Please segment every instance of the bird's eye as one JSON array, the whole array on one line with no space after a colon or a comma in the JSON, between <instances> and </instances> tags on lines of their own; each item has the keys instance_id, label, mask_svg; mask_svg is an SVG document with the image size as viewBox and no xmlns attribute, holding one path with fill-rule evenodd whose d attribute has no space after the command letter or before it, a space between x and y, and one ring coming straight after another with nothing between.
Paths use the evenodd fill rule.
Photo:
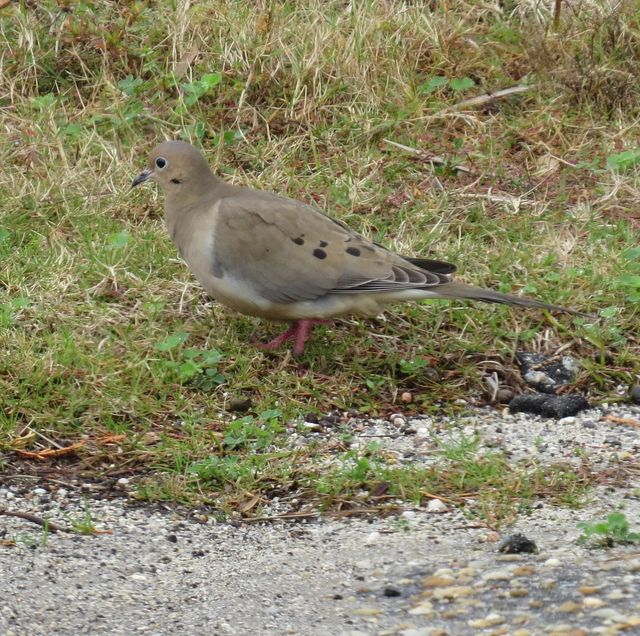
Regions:
<instances>
[{"instance_id":1,"label":"bird's eye","mask_svg":"<svg viewBox=\"0 0 640 636\"><path fill-rule=\"evenodd\" d=\"M167 166L168 162L167 161L164 157L158 157L155 161L155 165L158 169L162 170L163 169Z\"/></svg>"}]
</instances>

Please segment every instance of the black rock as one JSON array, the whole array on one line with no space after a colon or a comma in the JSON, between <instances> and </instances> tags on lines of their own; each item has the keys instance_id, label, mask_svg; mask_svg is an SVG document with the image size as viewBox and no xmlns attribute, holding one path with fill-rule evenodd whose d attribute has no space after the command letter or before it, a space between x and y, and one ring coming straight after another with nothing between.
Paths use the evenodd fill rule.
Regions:
<instances>
[{"instance_id":1,"label":"black rock","mask_svg":"<svg viewBox=\"0 0 640 636\"><path fill-rule=\"evenodd\" d=\"M633 386L630 392L630 398L632 402L636 404L640 404L640 385Z\"/></svg>"},{"instance_id":2,"label":"black rock","mask_svg":"<svg viewBox=\"0 0 640 636\"><path fill-rule=\"evenodd\" d=\"M539 354L520 351L515 354L521 369L522 376L527 384L540 391L554 393L561 387L573 383L580 369L579 363L572 356L547 356Z\"/></svg>"},{"instance_id":3,"label":"black rock","mask_svg":"<svg viewBox=\"0 0 640 636\"><path fill-rule=\"evenodd\" d=\"M247 397L231 397L228 402L226 408L228 412L246 412L250 410L252 406L252 400Z\"/></svg>"},{"instance_id":4,"label":"black rock","mask_svg":"<svg viewBox=\"0 0 640 636\"><path fill-rule=\"evenodd\" d=\"M389 597L396 597L401 596L401 592L397 587L393 586L388 586L383 589L384 596Z\"/></svg>"},{"instance_id":5,"label":"black rock","mask_svg":"<svg viewBox=\"0 0 640 636\"><path fill-rule=\"evenodd\" d=\"M509 404L509 408L511 412L526 412L559 419L561 418L575 415L581 411L589 408L589 404L585 398L579 394L569 394L558 396L552 395L545 393L537 393L535 394L522 394L513 398Z\"/></svg>"},{"instance_id":6,"label":"black rock","mask_svg":"<svg viewBox=\"0 0 640 636\"><path fill-rule=\"evenodd\" d=\"M514 554L527 553L534 554L538 553L538 548L535 542L524 535L519 533L505 537L498 546L499 552L506 554Z\"/></svg>"}]
</instances>

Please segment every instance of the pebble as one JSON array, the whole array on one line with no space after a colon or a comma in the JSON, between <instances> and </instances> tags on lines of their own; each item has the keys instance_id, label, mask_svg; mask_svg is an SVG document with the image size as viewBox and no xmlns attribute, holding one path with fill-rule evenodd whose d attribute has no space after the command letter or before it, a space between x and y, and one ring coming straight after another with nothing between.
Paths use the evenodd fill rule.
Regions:
<instances>
[{"instance_id":1,"label":"pebble","mask_svg":"<svg viewBox=\"0 0 640 636\"><path fill-rule=\"evenodd\" d=\"M610 608L600 608L602 609L597 609L591 612L591 616L597 617L602 619L615 620L618 622L625 622L626 618L620 615L620 614L616 609Z\"/></svg>"},{"instance_id":2,"label":"pebble","mask_svg":"<svg viewBox=\"0 0 640 636\"><path fill-rule=\"evenodd\" d=\"M452 576L448 575L440 575L434 574L434 575L427 577L423 580L423 586L428 588L433 587L442 587L449 586L456 581Z\"/></svg>"},{"instance_id":3,"label":"pebble","mask_svg":"<svg viewBox=\"0 0 640 636\"><path fill-rule=\"evenodd\" d=\"M571 613L581 611L583 606L573 601L566 601L558 606L558 611Z\"/></svg>"},{"instance_id":4,"label":"pebble","mask_svg":"<svg viewBox=\"0 0 640 636\"><path fill-rule=\"evenodd\" d=\"M406 425L407 421L405 417L399 414L395 414L390 417L390 421L392 425L398 428L402 428Z\"/></svg>"},{"instance_id":5,"label":"pebble","mask_svg":"<svg viewBox=\"0 0 640 636\"><path fill-rule=\"evenodd\" d=\"M407 612L412 615L434 615L433 605L429 602L425 601L414 607Z\"/></svg>"},{"instance_id":6,"label":"pebble","mask_svg":"<svg viewBox=\"0 0 640 636\"><path fill-rule=\"evenodd\" d=\"M483 629L494 626L499 625L505 622L505 618L497 613L492 613L481 619L470 620L466 623L473 628Z\"/></svg>"},{"instance_id":7,"label":"pebble","mask_svg":"<svg viewBox=\"0 0 640 636\"><path fill-rule=\"evenodd\" d=\"M607 594L606 597L609 600L620 600L628 597L627 596L622 590L613 590Z\"/></svg>"},{"instance_id":8,"label":"pebble","mask_svg":"<svg viewBox=\"0 0 640 636\"><path fill-rule=\"evenodd\" d=\"M535 567L528 565L520 566L513 569L513 576L529 576L535 573L536 571Z\"/></svg>"},{"instance_id":9,"label":"pebble","mask_svg":"<svg viewBox=\"0 0 640 636\"><path fill-rule=\"evenodd\" d=\"M487 581L498 580L509 580L513 578L513 574L512 570L508 569L503 569L499 570L494 570L487 572L482 575L482 579Z\"/></svg>"},{"instance_id":10,"label":"pebble","mask_svg":"<svg viewBox=\"0 0 640 636\"><path fill-rule=\"evenodd\" d=\"M433 592L433 598L441 600L444 599L456 599L462 597L473 595L473 589L469 586L451 586L449 587L435 588Z\"/></svg>"},{"instance_id":11,"label":"pebble","mask_svg":"<svg viewBox=\"0 0 640 636\"><path fill-rule=\"evenodd\" d=\"M427 511L431 513L444 513L449 511L448 506L444 502L439 499L431 499L427 505Z\"/></svg>"},{"instance_id":12,"label":"pebble","mask_svg":"<svg viewBox=\"0 0 640 636\"><path fill-rule=\"evenodd\" d=\"M496 396L496 401L501 404L505 404L509 403L514 396L515 395L512 389L505 387L498 389Z\"/></svg>"},{"instance_id":13,"label":"pebble","mask_svg":"<svg viewBox=\"0 0 640 636\"><path fill-rule=\"evenodd\" d=\"M353 614L361 616L376 616L384 613L382 609L367 607L365 608L359 608L353 611Z\"/></svg>"},{"instance_id":14,"label":"pebble","mask_svg":"<svg viewBox=\"0 0 640 636\"><path fill-rule=\"evenodd\" d=\"M380 533L376 531L370 533L365 537L364 541L365 545L371 545L377 543L380 539Z\"/></svg>"}]
</instances>

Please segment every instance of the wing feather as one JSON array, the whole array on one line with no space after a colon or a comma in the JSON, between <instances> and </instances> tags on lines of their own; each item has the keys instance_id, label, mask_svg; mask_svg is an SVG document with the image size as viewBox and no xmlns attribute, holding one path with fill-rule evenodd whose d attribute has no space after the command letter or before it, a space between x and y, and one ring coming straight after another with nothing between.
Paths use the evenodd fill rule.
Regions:
<instances>
[{"instance_id":1,"label":"wing feather","mask_svg":"<svg viewBox=\"0 0 640 636\"><path fill-rule=\"evenodd\" d=\"M213 247L216 260L224 270L248 284L257 295L271 302L284 304L312 300L334 293L383 293L415 288L429 288L448 282L455 267L447 263L425 259L405 259L374 243L310 206L268 193L243 189L236 195L222 199L219 207Z\"/></svg>"}]
</instances>

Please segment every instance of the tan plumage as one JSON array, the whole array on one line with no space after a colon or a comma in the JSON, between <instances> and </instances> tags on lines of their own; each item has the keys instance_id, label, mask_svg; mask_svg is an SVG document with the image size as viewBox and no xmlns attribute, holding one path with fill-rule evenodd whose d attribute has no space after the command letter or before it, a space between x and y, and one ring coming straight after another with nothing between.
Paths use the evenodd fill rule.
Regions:
<instances>
[{"instance_id":1,"label":"tan plumage","mask_svg":"<svg viewBox=\"0 0 640 636\"><path fill-rule=\"evenodd\" d=\"M213 174L201 153L187 142L166 141L152 151L148 166L133 182L133 187L152 177L165 193L165 219L171 236L188 266L205 289L218 301L244 314L294 323L291 328L266 346L273 349L289 338L295 338L294 352L301 352L315 322L347 314L376 315L388 303L431 298L458 298L559 310L579 314L575 311L531 299L504 294L452 281L455 266L441 261L400 256L370 241L311 206L267 192L227 184Z\"/></svg>"}]
</instances>

